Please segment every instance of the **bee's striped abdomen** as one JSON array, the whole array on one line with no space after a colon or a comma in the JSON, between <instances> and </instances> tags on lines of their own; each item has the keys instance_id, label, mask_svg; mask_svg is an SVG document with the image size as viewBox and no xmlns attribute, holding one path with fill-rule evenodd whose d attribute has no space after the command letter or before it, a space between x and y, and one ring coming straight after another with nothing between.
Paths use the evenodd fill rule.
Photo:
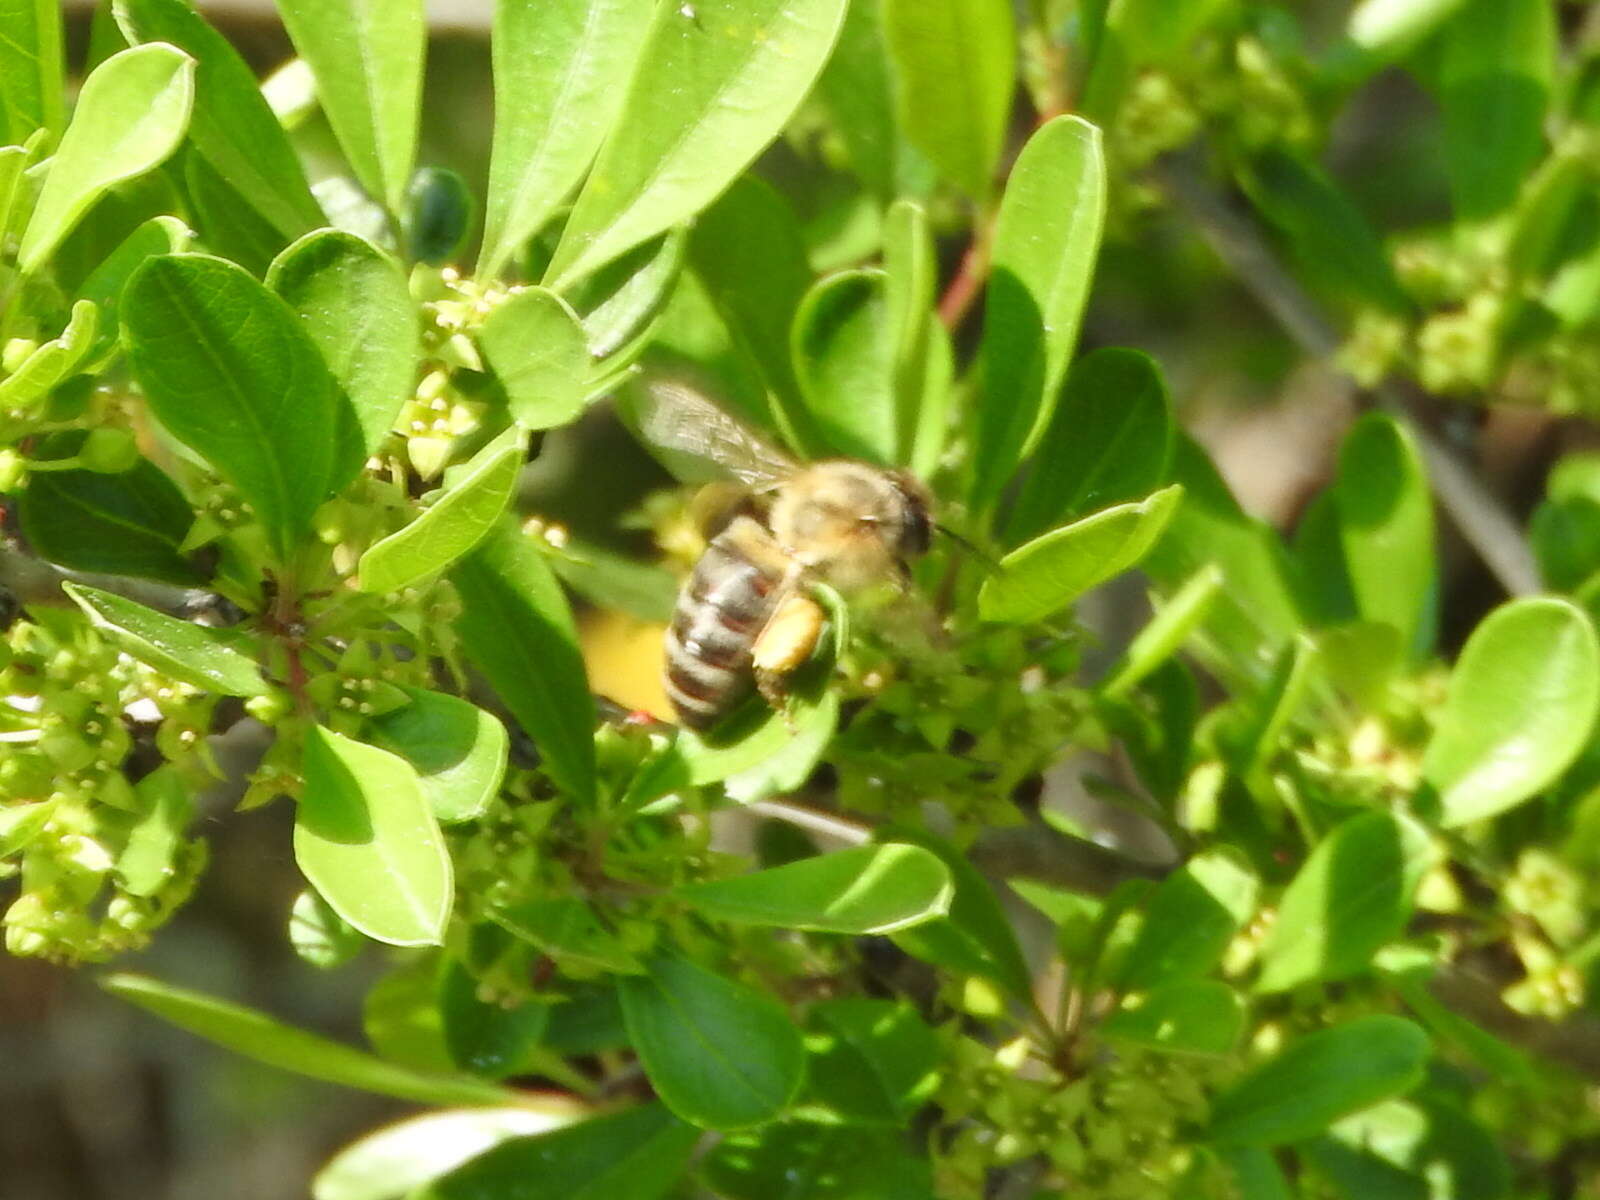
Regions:
<instances>
[{"instance_id":1,"label":"bee's striped abdomen","mask_svg":"<svg viewBox=\"0 0 1600 1200\"><path fill-rule=\"evenodd\" d=\"M771 613L782 576L741 554L737 539L725 531L711 542L679 595L672 623L666 636L665 691L683 725L699 730L709 729L741 702L754 686L751 664L752 645Z\"/></svg>"}]
</instances>

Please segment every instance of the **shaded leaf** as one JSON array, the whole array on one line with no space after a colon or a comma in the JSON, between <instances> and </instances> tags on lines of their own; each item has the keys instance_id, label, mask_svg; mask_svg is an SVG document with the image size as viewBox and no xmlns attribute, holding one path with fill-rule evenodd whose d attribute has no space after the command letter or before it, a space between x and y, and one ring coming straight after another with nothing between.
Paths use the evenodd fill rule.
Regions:
<instances>
[{"instance_id":1,"label":"shaded leaf","mask_svg":"<svg viewBox=\"0 0 1600 1200\"><path fill-rule=\"evenodd\" d=\"M508 298L490 314L478 331L477 340L487 364L505 392L513 419L527 429L542 429L568 423L581 412L589 391L590 361L587 339L575 313L558 295L541 288L529 288Z\"/></svg>"},{"instance_id":2,"label":"shaded leaf","mask_svg":"<svg viewBox=\"0 0 1600 1200\"><path fill-rule=\"evenodd\" d=\"M468 821L481 815L498 792L508 760L509 738L504 726L493 716L460 697L416 688L404 688L412 703L372 719L367 727L375 743L407 760L417 772L422 790L435 817L444 822Z\"/></svg>"},{"instance_id":3,"label":"shaded leaf","mask_svg":"<svg viewBox=\"0 0 1600 1200\"><path fill-rule=\"evenodd\" d=\"M1245 1026L1246 1013L1243 999L1229 985L1217 980L1175 980L1132 999L1104 1020L1099 1028L1107 1037L1160 1051L1212 1055L1227 1055L1235 1049Z\"/></svg>"},{"instance_id":4,"label":"shaded leaf","mask_svg":"<svg viewBox=\"0 0 1600 1200\"><path fill-rule=\"evenodd\" d=\"M19 145L40 128L58 136L64 124L63 84L62 11L58 0L0 0L0 29L6 30L5 69L0 71L0 145Z\"/></svg>"},{"instance_id":5,"label":"shaded leaf","mask_svg":"<svg viewBox=\"0 0 1600 1200\"><path fill-rule=\"evenodd\" d=\"M1235 850L1222 848L1200 852L1160 883L1149 903L1143 923L1118 972L1116 982L1123 990L1142 991L1173 981L1205 975L1219 963L1230 941L1255 914L1260 884L1255 873Z\"/></svg>"}]
</instances>

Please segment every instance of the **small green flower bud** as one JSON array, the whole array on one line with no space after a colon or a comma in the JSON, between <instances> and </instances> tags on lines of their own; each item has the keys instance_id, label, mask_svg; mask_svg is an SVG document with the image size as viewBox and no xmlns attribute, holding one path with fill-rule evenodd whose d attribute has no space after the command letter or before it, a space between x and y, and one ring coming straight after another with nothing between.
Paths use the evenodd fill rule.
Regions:
<instances>
[{"instance_id":1,"label":"small green flower bud","mask_svg":"<svg viewBox=\"0 0 1600 1200\"><path fill-rule=\"evenodd\" d=\"M121 473L132 469L139 460L139 451L133 434L128 430L111 427L101 427L90 431L78 455L82 466L88 470L100 473Z\"/></svg>"}]
</instances>

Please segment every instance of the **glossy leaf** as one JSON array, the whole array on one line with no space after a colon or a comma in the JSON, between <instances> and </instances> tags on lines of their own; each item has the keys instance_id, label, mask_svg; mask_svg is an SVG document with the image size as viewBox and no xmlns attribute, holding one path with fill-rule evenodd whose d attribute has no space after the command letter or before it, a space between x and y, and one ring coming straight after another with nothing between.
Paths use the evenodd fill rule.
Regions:
<instances>
[{"instance_id":1,"label":"glossy leaf","mask_svg":"<svg viewBox=\"0 0 1600 1200\"><path fill-rule=\"evenodd\" d=\"M574 1200L657 1200L676 1188L700 1133L655 1104L571 1124L547 1133L504 1141L416 1193L416 1200L534 1200L546 1196Z\"/></svg>"},{"instance_id":2,"label":"glossy leaf","mask_svg":"<svg viewBox=\"0 0 1600 1200\"><path fill-rule=\"evenodd\" d=\"M172 480L147 460L140 460L131 471L109 474L78 469L32 473L17 503L23 533L36 553L53 563L73 569L155 579L174 584L196 584L202 580L198 569L179 551L196 514Z\"/></svg>"},{"instance_id":3,"label":"glossy leaf","mask_svg":"<svg viewBox=\"0 0 1600 1200\"><path fill-rule=\"evenodd\" d=\"M90 208L113 185L147 172L172 154L185 132L195 94L195 64L188 56L171 46L153 45L123 51L105 62L85 80L71 124L62 138L18 249L18 264L25 273L37 270Z\"/></svg>"},{"instance_id":4,"label":"glossy leaf","mask_svg":"<svg viewBox=\"0 0 1600 1200\"><path fill-rule=\"evenodd\" d=\"M1061 116L1045 124L1028 140L1009 177L995 227L992 271L986 295L979 364L985 401L978 411L974 456L976 470L972 496L975 506L986 510L1047 428L1076 339L1095 264L1106 207L1105 167L1100 130L1076 116Z\"/></svg>"},{"instance_id":5,"label":"glossy leaf","mask_svg":"<svg viewBox=\"0 0 1600 1200\"><path fill-rule=\"evenodd\" d=\"M843 20L847 0L702 0L690 7L659 5L622 109L576 202L546 277L558 289L686 220L711 203L782 130L821 71Z\"/></svg>"},{"instance_id":6,"label":"glossy leaf","mask_svg":"<svg viewBox=\"0 0 1600 1200\"><path fill-rule=\"evenodd\" d=\"M728 1130L762 1124L778 1116L796 1095L804 1076L805 1058L802 1040L790 1017L771 997L674 955L651 959L646 976L621 976L618 986L630 1039L658 1096L678 1116L704 1128Z\"/></svg>"},{"instance_id":7,"label":"glossy leaf","mask_svg":"<svg viewBox=\"0 0 1600 1200\"><path fill-rule=\"evenodd\" d=\"M1017 624L1042 620L1064 609L1085 592L1136 565L1161 536L1182 498L1182 488L1174 486L1161 490L1140 503L1119 504L1026 543L1002 558L998 571L985 580L979 592L979 612L985 620Z\"/></svg>"},{"instance_id":8,"label":"glossy leaf","mask_svg":"<svg viewBox=\"0 0 1600 1200\"><path fill-rule=\"evenodd\" d=\"M1206 974L1218 964L1231 940L1255 914L1260 884L1255 872L1232 850L1215 849L1197 854L1160 884L1150 901L1142 924L1121 965L1115 981L1122 990L1139 991Z\"/></svg>"},{"instance_id":9,"label":"glossy leaf","mask_svg":"<svg viewBox=\"0 0 1600 1200\"><path fill-rule=\"evenodd\" d=\"M36 347L11 374L0 380L0 404L14 410L24 410L39 402L59 384L77 374L85 364L94 348L100 324L98 308L90 301L80 300L74 304L69 320L60 334Z\"/></svg>"},{"instance_id":10,"label":"glossy leaf","mask_svg":"<svg viewBox=\"0 0 1600 1200\"><path fill-rule=\"evenodd\" d=\"M539 1107L507 1107L431 1112L389 1124L344 1147L326 1163L311 1182L311 1200L397 1200L509 1139L537 1135L571 1124L583 1111L576 1104L561 1107L549 1102Z\"/></svg>"},{"instance_id":11,"label":"glossy leaf","mask_svg":"<svg viewBox=\"0 0 1600 1200\"><path fill-rule=\"evenodd\" d=\"M1439 857L1426 831L1405 817L1385 812L1369 812L1348 819L1317 845L1279 901L1277 919L1260 950L1262 969L1256 988L1263 992L1283 991L1314 980L1335 981L1367 970L1376 950L1402 932L1410 916L1413 896L1423 875Z\"/></svg>"},{"instance_id":12,"label":"glossy leaf","mask_svg":"<svg viewBox=\"0 0 1600 1200\"><path fill-rule=\"evenodd\" d=\"M375 744L406 759L417 772L424 796L436 818L449 823L470 820L480 817L497 793L507 765L509 742L507 731L496 718L466 700L443 693L414 688L403 689L412 702L373 719L367 728Z\"/></svg>"},{"instance_id":13,"label":"glossy leaf","mask_svg":"<svg viewBox=\"0 0 1600 1200\"><path fill-rule=\"evenodd\" d=\"M78 289L78 298L95 304L100 314L98 340L103 345L114 343L118 332L118 312L123 289L134 270L146 260L159 255L177 253L187 248L193 235L181 221L172 216L157 216L139 225L91 272Z\"/></svg>"},{"instance_id":14,"label":"glossy leaf","mask_svg":"<svg viewBox=\"0 0 1600 1200\"><path fill-rule=\"evenodd\" d=\"M230 43L183 0L115 0L116 19L131 43L171 43L196 60L194 114L188 131L191 142L210 166L286 242L326 222L284 131L262 95L253 72Z\"/></svg>"},{"instance_id":15,"label":"glossy leaf","mask_svg":"<svg viewBox=\"0 0 1600 1200\"><path fill-rule=\"evenodd\" d=\"M1444 32L1441 103L1444 113L1444 143L1456 216L1468 221L1491 217L1513 201L1524 179L1543 152L1545 111L1550 97L1557 52L1557 24L1551 0L1472 0L1457 11Z\"/></svg>"},{"instance_id":16,"label":"glossy leaf","mask_svg":"<svg viewBox=\"0 0 1600 1200\"><path fill-rule=\"evenodd\" d=\"M654 322L670 301L686 256L687 231L680 227L640 246L587 279L576 291L581 295L581 322L591 359L597 360L593 370L612 374L623 364L636 360L646 347Z\"/></svg>"},{"instance_id":17,"label":"glossy leaf","mask_svg":"<svg viewBox=\"0 0 1600 1200\"><path fill-rule=\"evenodd\" d=\"M938 857L920 847L894 843L845 849L738 877L686 885L676 889L676 896L707 917L734 922L859 935L889 933L947 913L954 892L949 873Z\"/></svg>"},{"instance_id":18,"label":"glossy leaf","mask_svg":"<svg viewBox=\"0 0 1600 1200\"><path fill-rule=\"evenodd\" d=\"M1215 1099L1207 1139L1217 1145L1271 1145L1300 1140L1320 1132L1337 1119L1389 1097L1404 1094L1421 1080L1430 1051L1429 1039L1415 1024L1400 1018L1381 1014L1361 1017L1299 1038L1273 1059L1249 1073Z\"/></svg>"},{"instance_id":19,"label":"glossy leaf","mask_svg":"<svg viewBox=\"0 0 1600 1200\"><path fill-rule=\"evenodd\" d=\"M370 195L383 201L394 214L400 211L415 155L426 31L423 0L278 0L278 10L299 54L315 74L317 95L352 170Z\"/></svg>"},{"instance_id":20,"label":"glossy leaf","mask_svg":"<svg viewBox=\"0 0 1600 1200\"><path fill-rule=\"evenodd\" d=\"M59 0L0 0L0 29L6 30L5 67L0 73L0 145L19 145L39 128L59 135L64 123L63 88L62 15Z\"/></svg>"},{"instance_id":21,"label":"glossy leaf","mask_svg":"<svg viewBox=\"0 0 1600 1200\"><path fill-rule=\"evenodd\" d=\"M1600 650L1590 618L1570 603L1552 598L1527 598L1510 602L1493 611L1469 636L1451 678L1449 692L1423 759L1423 779L1437 793L1441 823L1449 828L1489 817L1522 803L1555 780L1587 743L1600 707Z\"/></svg>"},{"instance_id":22,"label":"glossy leaf","mask_svg":"<svg viewBox=\"0 0 1600 1200\"><path fill-rule=\"evenodd\" d=\"M528 288L501 303L484 322L476 337L487 364L505 392L513 418L526 429L541 429L566 424L581 412L589 390L590 360L587 339L574 311L558 296L542 288Z\"/></svg>"},{"instance_id":23,"label":"glossy leaf","mask_svg":"<svg viewBox=\"0 0 1600 1200\"><path fill-rule=\"evenodd\" d=\"M1016 39L1011 4L1006 0L882 0L883 34L893 66L898 123L908 139L929 157L944 177L979 203L988 198L1009 120L1015 87Z\"/></svg>"},{"instance_id":24,"label":"glossy leaf","mask_svg":"<svg viewBox=\"0 0 1600 1200\"><path fill-rule=\"evenodd\" d=\"M750 705L746 712L730 719L730 727L717 730L710 740L686 729L678 733L672 759L662 765L671 767L672 787L722 782L729 797L745 804L801 786L814 768L838 726L839 706L836 693L824 690L819 696L794 698L786 714Z\"/></svg>"},{"instance_id":25,"label":"glossy leaf","mask_svg":"<svg viewBox=\"0 0 1600 1200\"><path fill-rule=\"evenodd\" d=\"M502 524L471 555L457 564L450 574L464 607L455 627L469 656L523 728L537 743L546 771L574 799L586 803L593 799L595 781L593 731L594 713L572 617L561 588L539 550L513 526Z\"/></svg>"},{"instance_id":26,"label":"glossy leaf","mask_svg":"<svg viewBox=\"0 0 1600 1200\"><path fill-rule=\"evenodd\" d=\"M819 282L805 296L796 315L793 336L794 361L810 426L815 426L832 453L887 464L899 462L901 448L895 392L894 331L890 321L885 273L877 270L855 270L835 274Z\"/></svg>"},{"instance_id":27,"label":"glossy leaf","mask_svg":"<svg viewBox=\"0 0 1600 1200\"><path fill-rule=\"evenodd\" d=\"M1390 415L1372 412L1356 423L1342 445L1334 497L1343 559L1360 617L1393 626L1412 655L1425 654L1431 645L1437 576L1432 500L1423 463L1410 436Z\"/></svg>"},{"instance_id":28,"label":"glossy leaf","mask_svg":"<svg viewBox=\"0 0 1600 1200\"><path fill-rule=\"evenodd\" d=\"M1246 1013L1243 999L1228 984L1215 980L1175 980L1134 998L1108 1017L1100 1027L1107 1037L1159 1051L1226 1056L1235 1049L1245 1026Z\"/></svg>"},{"instance_id":29,"label":"glossy leaf","mask_svg":"<svg viewBox=\"0 0 1600 1200\"><path fill-rule=\"evenodd\" d=\"M320 353L289 308L239 266L213 257L185 254L151 258L134 272L124 291L124 340L131 366L153 412L167 430L206 459L246 497L284 557L309 532L312 515L327 494L329 477L344 476L349 465L334 458L340 426L334 382Z\"/></svg>"},{"instance_id":30,"label":"glossy leaf","mask_svg":"<svg viewBox=\"0 0 1600 1200\"><path fill-rule=\"evenodd\" d=\"M0 808L0 858L15 854L43 832L58 804L57 798L32 803L10 804Z\"/></svg>"},{"instance_id":31,"label":"glossy leaf","mask_svg":"<svg viewBox=\"0 0 1600 1200\"><path fill-rule=\"evenodd\" d=\"M1113 504L1145 496L1167 481L1173 451L1174 425L1170 399L1159 367L1147 354L1127 349L1105 348L1092 351L1071 366L1049 424L1034 454L1034 467L1026 476L1005 524L1007 542L1019 543L1073 517Z\"/></svg>"},{"instance_id":32,"label":"glossy leaf","mask_svg":"<svg viewBox=\"0 0 1600 1200\"><path fill-rule=\"evenodd\" d=\"M451 862L414 770L400 757L317 726L306 737L303 793L298 804L294 836L295 858L304 875L342 918L369 937L395 945L431 945L441 943L453 896Z\"/></svg>"},{"instance_id":33,"label":"glossy leaf","mask_svg":"<svg viewBox=\"0 0 1600 1200\"><path fill-rule=\"evenodd\" d=\"M928 1100L938 1083L942 1051L936 1035L908 1004L873 998L848 996L825 1001L812 1009L808 1048L811 1052L807 1098L809 1105L816 1105L847 1121L900 1127Z\"/></svg>"},{"instance_id":34,"label":"glossy leaf","mask_svg":"<svg viewBox=\"0 0 1600 1200\"><path fill-rule=\"evenodd\" d=\"M404 273L391 257L360 237L337 230L319 230L296 241L273 261L266 284L293 310L317 347L342 394L341 437L359 442L358 448L342 450L339 460L350 473L387 438L403 405L414 394L420 347L420 326ZM336 489L349 480L335 476L331 485Z\"/></svg>"},{"instance_id":35,"label":"glossy leaf","mask_svg":"<svg viewBox=\"0 0 1600 1200\"><path fill-rule=\"evenodd\" d=\"M522 437L501 437L484 448L467 464L465 473L444 490L413 522L369 547L359 562L359 587L364 591L378 593L399 591L444 570L473 550L493 529L509 503L527 452Z\"/></svg>"},{"instance_id":36,"label":"glossy leaf","mask_svg":"<svg viewBox=\"0 0 1600 1200\"><path fill-rule=\"evenodd\" d=\"M196 687L225 695L246 696L265 694L268 690L255 660L234 647L223 633L158 612L126 598L79 583L66 582L61 586L108 639L133 657Z\"/></svg>"},{"instance_id":37,"label":"glossy leaf","mask_svg":"<svg viewBox=\"0 0 1600 1200\"><path fill-rule=\"evenodd\" d=\"M614 126L656 7L647 0L502 0L496 5L492 40L495 116L480 273L495 276L548 221L587 171L602 140Z\"/></svg>"},{"instance_id":38,"label":"glossy leaf","mask_svg":"<svg viewBox=\"0 0 1600 1200\"><path fill-rule=\"evenodd\" d=\"M121 973L102 978L101 987L185 1030L261 1063L319 1080L423 1104L452 1105L507 1105L515 1094L490 1082L414 1070L278 1022L261 1012L138 975Z\"/></svg>"}]
</instances>

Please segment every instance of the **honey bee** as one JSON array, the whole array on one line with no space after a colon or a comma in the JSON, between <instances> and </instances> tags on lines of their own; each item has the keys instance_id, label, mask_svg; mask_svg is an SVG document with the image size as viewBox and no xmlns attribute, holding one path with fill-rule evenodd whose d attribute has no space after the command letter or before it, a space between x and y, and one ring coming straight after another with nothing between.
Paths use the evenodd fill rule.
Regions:
<instances>
[{"instance_id":1,"label":"honey bee","mask_svg":"<svg viewBox=\"0 0 1600 1200\"><path fill-rule=\"evenodd\" d=\"M809 589L822 582L847 595L887 580L905 583L908 560L927 551L934 526L927 489L909 474L850 459L829 459L801 466L684 385L658 381L638 390L634 412L641 437L683 475L684 456L739 484L735 501L721 506L725 516L681 590L665 641L664 690L681 724L697 731L711 731L755 690L773 707L781 707L787 677L810 658L822 636L827 615Z\"/></svg>"}]
</instances>

